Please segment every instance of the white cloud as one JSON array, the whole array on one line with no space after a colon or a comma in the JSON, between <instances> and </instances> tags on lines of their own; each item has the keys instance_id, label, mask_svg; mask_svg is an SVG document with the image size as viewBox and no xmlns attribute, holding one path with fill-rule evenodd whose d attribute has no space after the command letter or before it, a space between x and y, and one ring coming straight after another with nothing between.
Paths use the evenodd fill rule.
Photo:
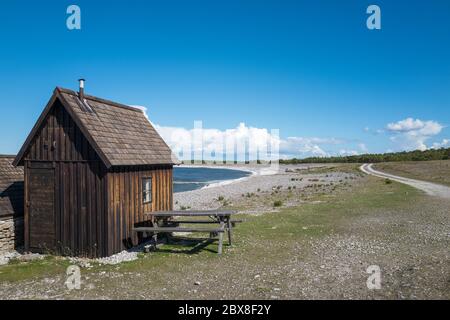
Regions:
<instances>
[{"instance_id":1,"label":"white cloud","mask_svg":"<svg viewBox=\"0 0 450 320\"><path fill-rule=\"evenodd\" d=\"M222 160L224 151L227 155L234 153L235 149L239 159L242 160L246 153L250 154L250 159L266 159L270 156L283 158L324 157L339 154L351 155L359 153L357 151L351 150L327 151L328 148L346 143L344 140L335 138L303 137L288 137L284 139L280 138L278 130L274 131L263 128L259 128L248 126L244 123L240 123L236 128L222 130L211 128L194 127L193 129L188 129L180 127L163 126L153 123L149 120L162 137L171 148L175 155L181 159L190 159L193 152L195 159L203 158L208 159L216 158ZM147 119L149 119L147 112L148 108L144 106L136 105L129 106L142 110ZM359 148L363 151L367 149L364 144L360 143ZM267 153L269 149L272 149L271 153Z\"/></svg>"},{"instance_id":2,"label":"white cloud","mask_svg":"<svg viewBox=\"0 0 450 320\"><path fill-rule=\"evenodd\" d=\"M290 157L305 157L312 156L323 157L328 156L331 154L324 150L324 146L337 145L344 143L342 140L334 138L328 138L306 137L289 137L286 139L280 139L280 154Z\"/></svg>"},{"instance_id":3,"label":"white cloud","mask_svg":"<svg viewBox=\"0 0 450 320\"><path fill-rule=\"evenodd\" d=\"M450 140L448 139L444 139L440 142L434 142L431 148L434 149L446 148L450 147Z\"/></svg>"},{"instance_id":4,"label":"white cloud","mask_svg":"<svg viewBox=\"0 0 450 320\"><path fill-rule=\"evenodd\" d=\"M407 118L398 122L390 123L386 126L387 131L391 134L390 140L397 145L403 150L424 150L428 149L426 144L427 140L440 133L444 127L444 126L434 120L424 121L419 119Z\"/></svg>"},{"instance_id":5,"label":"white cloud","mask_svg":"<svg viewBox=\"0 0 450 320\"><path fill-rule=\"evenodd\" d=\"M250 159L267 159L266 155L269 148L272 148L273 157L288 158L296 157L301 158L313 156L324 157L333 154L325 149L328 147L339 145L345 143L345 141L334 138L302 137L294 137L280 138L277 131L273 132L265 128L259 128L248 126L244 123L241 123L235 128L223 130L206 128L195 128L191 129L154 125L155 128L169 145L177 156L182 159L190 159L192 151L197 154L194 158L201 157L202 153L204 159L210 159L215 158L221 160L225 149L227 156L234 151L234 141L236 141L238 158L243 159L245 153L250 153Z\"/></svg>"},{"instance_id":6,"label":"white cloud","mask_svg":"<svg viewBox=\"0 0 450 320\"><path fill-rule=\"evenodd\" d=\"M366 153L370 152L369 151L367 147L364 143L359 143L358 146L361 151L361 152Z\"/></svg>"},{"instance_id":7,"label":"white cloud","mask_svg":"<svg viewBox=\"0 0 450 320\"><path fill-rule=\"evenodd\" d=\"M387 125L387 129L391 131L396 131L405 132L422 129L426 124L425 123L425 122L418 119L408 118L405 119L394 123L390 123Z\"/></svg>"},{"instance_id":8,"label":"white cloud","mask_svg":"<svg viewBox=\"0 0 450 320\"><path fill-rule=\"evenodd\" d=\"M171 127L155 125L155 128L169 145L177 156L184 159L190 159L192 151L195 155L194 158L213 159L211 158L223 159L224 152L230 158L235 152L241 161L247 152L256 158L259 152L259 159L265 159L269 149L281 145L281 141L276 134L266 129L245 126L245 123L240 123L236 128L223 130L195 127L192 129L188 129L177 127ZM275 157L279 150L272 150ZM233 158L228 159L233 160Z\"/></svg>"},{"instance_id":9,"label":"white cloud","mask_svg":"<svg viewBox=\"0 0 450 320\"><path fill-rule=\"evenodd\" d=\"M339 155L342 156L350 156L359 155L359 152L355 150L350 150L342 149L339 151Z\"/></svg>"}]
</instances>

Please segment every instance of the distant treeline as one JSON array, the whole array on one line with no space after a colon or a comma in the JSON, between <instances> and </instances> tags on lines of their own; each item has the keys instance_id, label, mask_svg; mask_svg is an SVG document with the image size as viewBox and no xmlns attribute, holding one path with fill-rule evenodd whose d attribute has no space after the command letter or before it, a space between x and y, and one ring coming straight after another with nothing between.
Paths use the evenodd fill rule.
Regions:
<instances>
[{"instance_id":1,"label":"distant treeline","mask_svg":"<svg viewBox=\"0 0 450 320\"><path fill-rule=\"evenodd\" d=\"M450 159L450 148L443 148L439 149L431 149L423 151L416 150L416 151L376 154L368 154L348 156L324 157L312 157L301 159L296 159L296 158L284 160L280 160L280 163L285 164L310 163L374 163L383 162L406 161L417 161L440 160L446 160Z\"/></svg>"}]
</instances>

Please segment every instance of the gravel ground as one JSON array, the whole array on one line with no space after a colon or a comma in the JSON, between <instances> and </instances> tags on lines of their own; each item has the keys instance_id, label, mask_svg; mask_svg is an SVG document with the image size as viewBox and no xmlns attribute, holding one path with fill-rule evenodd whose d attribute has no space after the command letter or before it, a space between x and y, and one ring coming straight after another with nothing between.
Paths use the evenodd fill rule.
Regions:
<instances>
[{"instance_id":1,"label":"gravel ground","mask_svg":"<svg viewBox=\"0 0 450 320\"><path fill-rule=\"evenodd\" d=\"M221 187L221 192L214 188L180 194L179 202L189 194L197 194L205 191L209 200L189 200L191 205L204 204L205 208L223 205L223 201L213 200L219 194L225 194L232 206L243 206L249 210L269 198L268 208L273 199L282 198L286 203L280 211L261 216L249 215L251 221L236 230L236 246L226 248L222 257L203 251L196 254L180 251L148 254L135 261L111 266L83 266L82 289L69 291L64 286L65 276L64 272L17 281L0 283L0 299L181 299L185 298L200 299L450 299L450 200L431 197L399 184L386 184L380 179L345 170L319 169L306 172L297 168L286 167L280 173L265 177L256 175L239 183ZM367 268L372 265L380 266L382 285L381 290L368 290L366 283L368 275ZM296 211L297 207L290 209L287 202L300 207L304 204L312 211ZM250 197L239 195L243 190L256 193ZM272 226L263 224L274 217L277 222ZM372 202L366 202L365 191ZM248 189L237 185L246 184Z\"/></svg>"}]
</instances>

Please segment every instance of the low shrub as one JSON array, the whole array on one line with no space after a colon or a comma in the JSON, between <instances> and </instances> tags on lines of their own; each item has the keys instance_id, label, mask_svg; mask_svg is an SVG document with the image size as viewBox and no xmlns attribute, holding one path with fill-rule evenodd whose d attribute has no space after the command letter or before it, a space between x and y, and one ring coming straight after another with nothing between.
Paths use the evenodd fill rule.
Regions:
<instances>
[{"instance_id":1,"label":"low shrub","mask_svg":"<svg viewBox=\"0 0 450 320\"><path fill-rule=\"evenodd\" d=\"M281 207L282 205L282 201L280 200L276 200L275 202L274 200L273 206L276 207Z\"/></svg>"}]
</instances>

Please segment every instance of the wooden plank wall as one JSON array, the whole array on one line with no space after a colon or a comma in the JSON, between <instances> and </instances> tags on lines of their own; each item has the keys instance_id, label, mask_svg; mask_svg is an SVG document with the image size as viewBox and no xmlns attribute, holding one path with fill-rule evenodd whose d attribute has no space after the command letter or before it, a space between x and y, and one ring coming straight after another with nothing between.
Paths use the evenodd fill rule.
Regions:
<instances>
[{"instance_id":1,"label":"wooden plank wall","mask_svg":"<svg viewBox=\"0 0 450 320\"><path fill-rule=\"evenodd\" d=\"M88 256L92 257L99 256L104 256L107 254L106 213L106 192L107 188L106 179L106 170L101 163L97 162L84 163L76 162L59 162L56 167L56 177L57 181L56 186L57 199L56 204L56 240L58 252L67 255Z\"/></svg>"},{"instance_id":2,"label":"wooden plank wall","mask_svg":"<svg viewBox=\"0 0 450 320\"><path fill-rule=\"evenodd\" d=\"M46 120L34 138L29 149L25 155L25 160L52 161L98 161L100 160L91 146L80 130L62 106L58 100L51 110Z\"/></svg>"},{"instance_id":3,"label":"wooden plank wall","mask_svg":"<svg viewBox=\"0 0 450 320\"><path fill-rule=\"evenodd\" d=\"M131 245L135 245L139 242L137 236L132 230L135 224L150 220L151 216L144 215L148 212L167 210L173 210L173 205L172 166L161 166L159 167L124 167L116 168L108 174L108 231L109 238L108 245L110 254L122 251ZM149 204L144 204L143 199L142 180L147 177L152 177L152 202Z\"/></svg>"},{"instance_id":4,"label":"wooden plank wall","mask_svg":"<svg viewBox=\"0 0 450 320\"><path fill-rule=\"evenodd\" d=\"M106 216L107 198L106 169L96 154L70 116L57 101L38 132L25 156L25 168L35 162L46 163L52 163L55 169L55 219L56 251L61 254L68 255L89 256L94 257L107 255L107 223ZM26 243L29 239L29 220L26 206L25 219ZM28 181L29 170L26 171L25 181ZM31 185L26 183L26 189ZM26 196L30 190L25 190Z\"/></svg>"},{"instance_id":5,"label":"wooden plank wall","mask_svg":"<svg viewBox=\"0 0 450 320\"><path fill-rule=\"evenodd\" d=\"M30 188L29 198L32 205L28 208L30 212L29 221L33 226L32 231L29 235L29 248L36 249L55 249L55 217L54 213L55 195L54 191L55 183L54 167L50 166L46 168L39 167L35 168L33 167L29 168L30 172L29 184Z\"/></svg>"}]
</instances>

